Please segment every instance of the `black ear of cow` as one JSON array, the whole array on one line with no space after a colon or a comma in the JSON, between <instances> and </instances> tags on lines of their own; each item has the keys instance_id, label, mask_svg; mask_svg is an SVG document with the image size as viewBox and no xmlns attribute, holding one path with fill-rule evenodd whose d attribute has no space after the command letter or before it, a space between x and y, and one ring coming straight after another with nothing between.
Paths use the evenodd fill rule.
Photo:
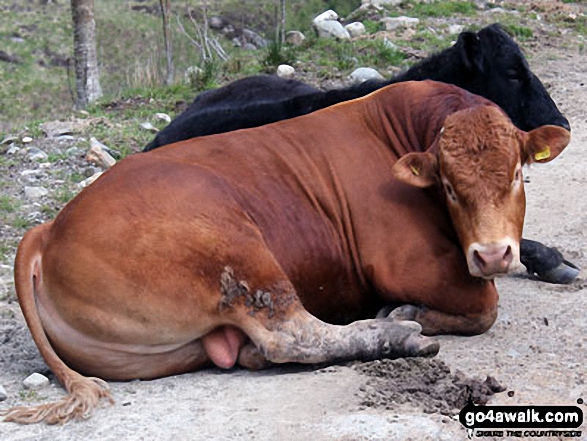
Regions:
<instances>
[{"instance_id":1,"label":"black ear of cow","mask_svg":"<svg viewBox=\"0 0 587 441\"><path fill-rule=\"evenodd\" d=\"M468 70L472 70L475 69L481 72L483 71L483 57L481 49L480 37L474 32L465 31L465 32L460 33L457 41L460 51L463 63Z\"/></svg>"}]
</instances>

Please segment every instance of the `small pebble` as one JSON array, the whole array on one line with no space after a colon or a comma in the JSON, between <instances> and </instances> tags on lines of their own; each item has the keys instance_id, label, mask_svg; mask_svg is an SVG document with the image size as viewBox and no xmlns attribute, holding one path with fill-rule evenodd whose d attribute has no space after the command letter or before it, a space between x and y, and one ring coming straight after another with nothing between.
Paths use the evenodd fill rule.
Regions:
<instances>
[{"instance_id":1,"label":"small pebble","mask_svg":"<svg viewBox=\"0 0 587 441\"><path fill-rule=\"evenodd\" d=\"M26 389L39 390L44 388L49 385L49 379L43 375L39 373L33 373L23 381L23 385Z\"/></svg>"}]
</instances>

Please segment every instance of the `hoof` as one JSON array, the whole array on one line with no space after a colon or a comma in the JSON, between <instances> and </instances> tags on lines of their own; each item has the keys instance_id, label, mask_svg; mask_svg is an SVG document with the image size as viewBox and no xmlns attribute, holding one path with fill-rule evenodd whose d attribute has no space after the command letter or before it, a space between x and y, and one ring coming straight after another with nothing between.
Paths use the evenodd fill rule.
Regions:
<instances>
[{"instance_id":1,"label":"hoof","mask_svg":"<svg viewBox=\"0 0 587 441\"><path fill-rule=\"evenodd\" d=\"M570 262L564 259L563 255L555 248L550 248L539 242L526 239L522 239L520 243L520 258L521 262L527 269L528 273L536 275L540 280L557 284L567 284L572 282L577 276L579 272L579 268Z\"/></svg>"},{"instance_id":2,"label":"hoof","mask_svg":"<svg viewBox=\"0 0 587 441\"><path fill-rule=\"evenodd\" d=\"M568 284L574 281L579 273L580 269L576 266L567 260L562 260L564 261L557 266L549 270L541 272L536 272L536 276L541 280L547 282L555 284Z\"/></svg>"},{"instance_id":3,"label":"hoof","mask_svg":"<svg viewBox=\"0 0 587 441\"><path fill-rule=\"evenodd\" d=\"M437 355L439 351L440 347L439 343L436 339L429 337L424 336L417 334L413 334L409 336L405 343L405 348L408 356L415 357L433 357Z\"/></svg>"},{"instance_id":4,"label":"hoof","mask_svg":"<svg viewBox=\"0 0 587 441\"><path fill-rule=\"evenodd\" d=\"M423 328L422 327L418 322L408 320L404 320L402 321L397 321L397 324L401 325L413 330L417 333L421 333Z\"/></svg>"}]
</instances>

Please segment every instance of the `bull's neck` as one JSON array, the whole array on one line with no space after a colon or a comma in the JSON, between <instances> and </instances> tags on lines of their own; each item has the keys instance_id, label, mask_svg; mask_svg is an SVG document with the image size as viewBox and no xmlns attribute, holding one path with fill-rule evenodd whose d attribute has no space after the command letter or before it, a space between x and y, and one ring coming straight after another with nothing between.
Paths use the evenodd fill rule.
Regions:
<instances>
[{"instance_id":1,"label":"bull's neck","mask_svg":"<svg viewBox=\"0 0 587 441\"><path fill-rule=\"evenodd\" d=\"M379 139L390 148L397 158L411 152L423 152L432 146L440 131L445 119L451 112L448 107L439 107L441 100L410 100L393 93L389 94L382 92L377 98L366 102L367 114L366 122Z\"/></svg>"}]
</instances>

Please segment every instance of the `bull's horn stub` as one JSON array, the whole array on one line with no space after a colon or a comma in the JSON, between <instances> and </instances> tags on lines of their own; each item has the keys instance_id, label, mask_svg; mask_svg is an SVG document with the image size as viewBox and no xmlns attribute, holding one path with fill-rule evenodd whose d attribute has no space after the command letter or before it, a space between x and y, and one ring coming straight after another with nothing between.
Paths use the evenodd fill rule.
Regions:
<instances>
[{"instance_id":1,"label":"bull's horn stub","mask_svg":"<svg viewBox=\"0 0 587 441\"><path fill-rule=\"evenodd\" d=\"M414 176L419 176L419 170L416 166L412 165L411 164L410 168Z\"/></svg>"},{"instance_id":2,"label":"bull's horn stub","mask_svg":"<svg viewBox=\"0 0 587 441\"><path fill-rule=\"evenodd\" d=\"M550 147L547 144L544 149L544 150L541 151L536 153L535 156L535 160L539 161L550 157L551 153Z\"/></svg>"}]
</instances>

